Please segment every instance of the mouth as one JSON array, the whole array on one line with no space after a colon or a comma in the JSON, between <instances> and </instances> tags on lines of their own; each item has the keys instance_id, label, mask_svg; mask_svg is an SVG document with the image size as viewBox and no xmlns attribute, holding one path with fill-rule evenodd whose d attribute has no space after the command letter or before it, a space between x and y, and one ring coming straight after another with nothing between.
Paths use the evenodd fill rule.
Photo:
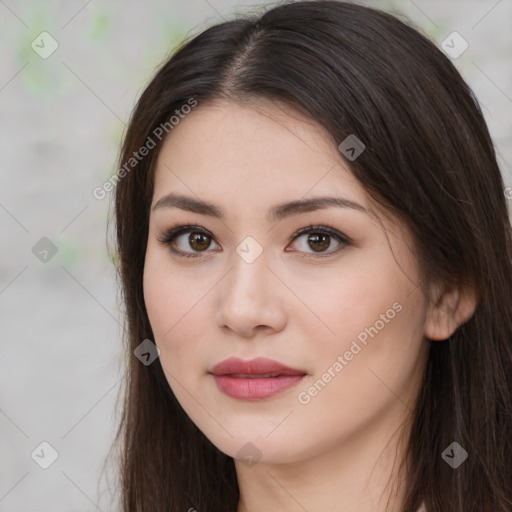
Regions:
<instances>
[{"instance_id":1,"label":"mouth","mask_svg":"<svg viewBox=\"0 0 512 512\"><path fill-rule=\"evenodd\" d=\"M251 379L256 378L271 378L283 376L282 374L224 374L226 375L237 378L247 378Z\"/></svg>"},{"instance_id":2,"label":"mouth","mask_svg":"<svg viewBox=\"0 0 512 512\"><path fill-rule=\"evenodd\" d=\"M251 401L267 399L285 391L298 384L307 375L305 371L292 368L273 360L262 358L246 361L236 358L229 358L215 366L210 373L213 377L219 390L232 398Z\"/></svg>"}]
</instances>

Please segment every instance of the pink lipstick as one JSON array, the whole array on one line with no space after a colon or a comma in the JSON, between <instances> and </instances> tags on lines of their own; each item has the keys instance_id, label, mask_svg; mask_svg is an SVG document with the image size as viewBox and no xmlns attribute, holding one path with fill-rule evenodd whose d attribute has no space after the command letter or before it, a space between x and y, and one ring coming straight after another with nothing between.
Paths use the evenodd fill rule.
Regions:
<instances>
[{"instance_id":1,"label":"pink lipstick","mask_svg":"<svg viewBox=\"0 0 512 512\"><path fill-rule=\"evenodd\" d=\"M243 400L260 400L274 396L292 387L300 382L306 374L305 371L288 367L276 361L264 358L258 358L247 361L231 357L214 366L211 372L219 389L230 397Z\"/></svg>"}]
</instances>

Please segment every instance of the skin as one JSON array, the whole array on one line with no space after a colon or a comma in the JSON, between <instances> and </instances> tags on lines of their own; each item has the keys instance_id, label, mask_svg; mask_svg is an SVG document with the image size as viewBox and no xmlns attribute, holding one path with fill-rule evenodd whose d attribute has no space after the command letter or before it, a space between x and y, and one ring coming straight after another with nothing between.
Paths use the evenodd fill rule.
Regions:
<instances>
[{"instance_id":1,"label":"skin","mask_svg":"<svg viewBox=\"0 0 512 512\"><path fill-rule=\"evenodd\" d=\"M322 127L283 106L263 99L251 107L225 102L200 104L175 127L165 141L157 162L144 273L145 303L167 381L186 413L218 449L234 458L241 495L237 512L342 510L354 512L379 512L399 504L404 492L401 487L391 488L405 446L399 440L400 427L407 437L407 415L414 408L431 340L444 340L472 314L473 302L459 291L432 287L435 307L429 304L419 286L419 270L408 229L391 218L376 214L363 186L352 176L347 163ZM209 372L215 364L233 355L246 360L264 356L308 373L299 385L259 402L240 401L221 393ZM334 207L296 214L279 222L268 222L265 212L277 203L325 195L348 198L370 211ZM213 202L226 212L224 220L165 206L152 210L159 199L171 192ZM359 333L373 325L397 302L402 308L367 343L339 372L332 370L333 364L348 351ZM211 236L190 245L188 232L175 239L174 248L200 256L196 259L177 256L160 240L175 223L196 225L208 230ZM330 255L321 259L305 233L292 241L295 232L310 225L330 226L353 241L348 246L328 237L322 252ZM254 238L264 251L253 263L247 263L235 250L248 235ZM331 368L331 380L305 404L299 398ZM241 448L250 442L249 452L259 461L253 465L238 459Z\"/></svg>"}]
</instances>

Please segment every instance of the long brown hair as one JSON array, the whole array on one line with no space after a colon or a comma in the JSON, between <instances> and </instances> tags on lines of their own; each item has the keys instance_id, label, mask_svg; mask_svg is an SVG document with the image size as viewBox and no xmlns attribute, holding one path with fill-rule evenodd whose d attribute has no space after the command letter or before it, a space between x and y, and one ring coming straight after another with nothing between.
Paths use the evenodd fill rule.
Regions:
<instances>
[{"instance_id":1,"label":"long brown hair","mask_svg":"<svg viewBox=\"0 0 512 512\"><path fill-rule=\"evenodd\" d=\"M142 283L155 162L164 137L155 137L155 130L169 122L170 115L192 99L200 104L223 98L243 104L264 97L286 103L326 128L336 146L353 133L367 146L362 155L349 166L373 199L409 226L426 285L435 280L454 286L471 285L478 299L475 314L446 341L431 341L425 375L416 407L412 412L408 453L411 463L406 475L406 496L400 512L415 512L423 500L428 512L511 512L512 503L512 239L502 178L488 130L476 99L448 57L419 32L389 14L349 3L334 1L305 1L280 4L259 15L243 16L214 25L181 45L158 71L141 96L133 112L122 146L117 186L115 190L116 258L126 315L127 369L122 418L115 441L120 447L119 469L123 512L180 511L236 512L239 494L233 459L218 450L190 420L171 391L159 359L146 366L132 354L144 339L154 340L144 303ZM466 461L455 469L443 460L442 452L455 441L469 453ZM151 137L155 147L127 168L126 164Z\"/></svg>"}]
</instances>

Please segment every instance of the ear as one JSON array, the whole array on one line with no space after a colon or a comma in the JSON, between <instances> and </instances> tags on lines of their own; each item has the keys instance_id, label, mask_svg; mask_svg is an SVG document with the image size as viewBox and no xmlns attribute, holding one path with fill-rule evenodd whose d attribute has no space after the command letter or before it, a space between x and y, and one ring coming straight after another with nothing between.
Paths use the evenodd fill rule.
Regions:
<instances>
[{"instance_id":1,"label":"ear","mask_svg":"<svg viewBox=\"0 0 512 512\"><path fill-rule=\"evenodd\" d=\"M446 340L455 332L458 327L466 322L473 316L476 306L476 296L472 287L458 288L449 288L445 287L436 291L433 304L431 305L427 314L424 333L426 337L432 340Z\"/></svg>"}]
</instances>

